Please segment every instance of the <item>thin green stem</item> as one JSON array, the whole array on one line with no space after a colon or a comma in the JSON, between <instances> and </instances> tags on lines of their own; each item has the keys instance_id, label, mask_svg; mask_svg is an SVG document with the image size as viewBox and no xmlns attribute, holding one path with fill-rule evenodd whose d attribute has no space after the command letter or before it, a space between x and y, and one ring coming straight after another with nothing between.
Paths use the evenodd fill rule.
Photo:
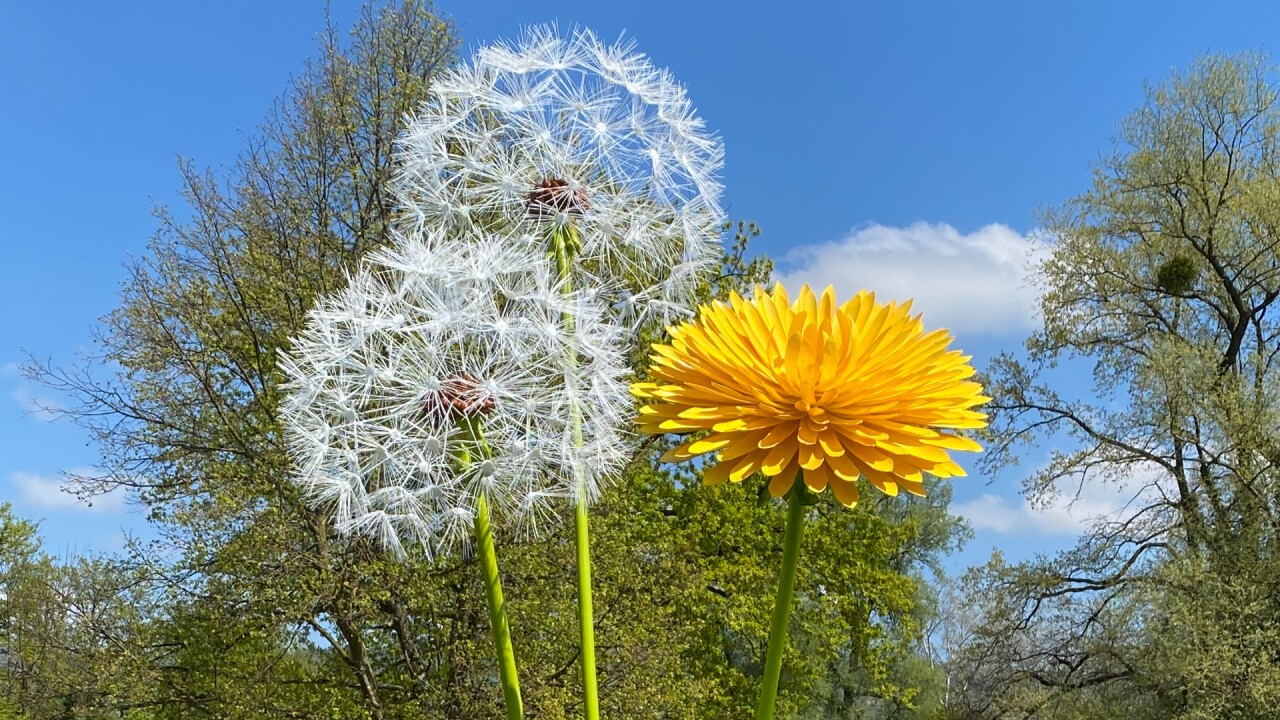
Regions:
<instances>
[{"instance_id":1,"label":"thin green stem","mask_svg":"<svg viewBox=\"0 0 1280 720\"><path fill-rule=\"evenodd\" d=\"M596 670L587 507L587 493L578 468L574 468L576 484L575 525L575 540L577 560L581 666L585 720L599 720L598 682ZM549 252L554 259L562 290L566 294L572 291L572 262L581 242L576 229L571 224L552 231ZM575 449L583 447L582 421L579 409L575 406L571 411L570 421ZM574 318L567 312L563 319L572 331ZM576 362L573 357L568 362Z\"/></svg>"},{"instance_id":2,"label":"thin green stem","mask_svg":"<svg viewBox=\"0 0 1280 720\"><path fill-rule=\"evenodd\" d=\"M503 693L508 720L523 720L524 715L506 605L503 595L497 563L496 552L486 494L482 492L478 496L475 510L474 529L478 547L493 642L499 669L499 678ZM461 428L481 453L487 452L478 418L469 418L462 421ZM458 453L457 462L464 468L472 462L469 450L463 449Z\"/></svg>"},{"instance_id":3,"label":"thin green stem","mask_svg":"<svg viewBox=\"0 0 1280 720\"><path fill-rule=\"evenodd\" d=\"M801 542L805 509L803 478L798 475L789 496L788 515L784 543L784 551L771 627L762 688L755 720L773 720L784 649L787 639L789 618L794 592L794 586Z\"/></svg>"},{"instance_id":4,"label":"thin green stem","mask_svg":"<svg viewBox=\"0 0 1280 720\"><path fill-rule=\"evenodd\" d=\"M599 720L599 708L594 643L591 573L588 537L588 521L586 501L580 496L575 508L575 525L578 577L579 613L582 678L584 699L584 717L590 720Z\"/></svg>"},{"instance_id":5,"label":"thin green stem","mask_svg":"<svg viewBox=\"0 0 1280 720\"><path fill-rule=\"evenodd\" d=\"M503 692L508 720L522 720L524 715L517 671L507 614L501 586L486 496L482 492L478 498L474 526L478 544L493 642L499 665L499 677Z\"/></svg>"}]
</instances>

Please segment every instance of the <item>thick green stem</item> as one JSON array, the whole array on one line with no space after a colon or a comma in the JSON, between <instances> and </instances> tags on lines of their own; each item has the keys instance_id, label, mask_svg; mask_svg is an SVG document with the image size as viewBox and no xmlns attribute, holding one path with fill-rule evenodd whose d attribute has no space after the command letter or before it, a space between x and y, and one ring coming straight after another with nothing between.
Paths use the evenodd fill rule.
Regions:
<instances>
[{"instance_id":1,"label":"thick green stem","mask_svg":"<svg viewBox=\"0 0 1280 720\"><path fill-rule=\"evenodd\" d=\"M495 548L486 497L482 492L478 499L474 524L479 550L492 636L499 666L499 676L504 696L508 720L520 720L524 717L518 677L507 614L499 577Z\"/></svg>"},{"instance_id":2,"label":"thick green stem","mask_svg":"<svg viewBox=\"0 0 1280 720\"><path fill-rule=\"evenodd\" d=\"M499 667L499 678L503 691L507 720L523 720L524 715L519 683L506 606L502 591L490 518L486 495L482 491L478 496L475 510L474 527L480 561L494 648ZM485 447L479 421L475 418L468 418L461 423L462 430L483 454ZM458 453L457 462L464 467L471 463L471 453L464 449Z\"/></svg>"},{"instance_id":3,"label":"thick green stem","mask_svg":"<svg viewBox=\"0 0 1280 720\"><path fill-rule=\"evenodd\" d=\"M576 487L575 522L575 539L577 560L581 666L585 720L599 720L598 684L596 671L587 507L587 492L580 475L580 468L574 468ZM572 261L581 243L576 230L571 224L552 232L549 252L554 260L563 293L571 293ZM583 447L582 420L579 410L575 407L571 409L571 429L576 449ZM566 314L564 320L572 330L574 320L572 315ZM576 362L573 357L568 362Z\"/></svg>"},{"instance_id":4,"label":"thick green stem","mask_svg":"<svg viewBox=\"0 0 1280 720\"><path fill-rule=\"evenodd\" d=\"M788 517L785 534L783 558L771 627L762 688L755 720L773 720L784 649L786 643L805 512L803 478L798 476L789 495Z\"/></svg>"}]
</instances>

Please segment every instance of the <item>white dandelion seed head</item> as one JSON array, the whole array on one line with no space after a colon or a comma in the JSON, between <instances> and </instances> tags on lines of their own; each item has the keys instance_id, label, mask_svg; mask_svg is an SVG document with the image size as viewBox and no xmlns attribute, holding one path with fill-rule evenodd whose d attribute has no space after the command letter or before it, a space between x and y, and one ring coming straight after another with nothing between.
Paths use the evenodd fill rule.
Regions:
<instances>
[{"instance_id":1,"label":"white dandelion seed head","mask_svg":"<svg viewBox=\"0 0 1280 720\"><path fill-rule=\"evenodd\" d=\"M472 60L433 82L429 97L409 123L398 145L398 173L392 185L412 233L439 226L453 233L487 232L534 238L543 246L551 228L573 225L582 245L575 263L573 287L590 287L601 278L613 279L605 287L614 293L630 290L633 302L692 303L691 287L676 295L647 291L686 266L703 271L716 260L724 215L719 204L723 146L696 114L683 87L668 72L654 67L630 42L607 45L586 29L562 35L550 25L530 28L515 42L499 42L479 50ZM618 319L648 318L643 308Z\"/></svg>"},{"instance_id":2,"label":"white dandelion seed head","mask_svg":"<svg viewBox=\"0 0 1280 720\"><path fill-rule=\"evenodd\" d=\"M623 428L630 419L624 331L612 320L611 312L586 292L569 292L546 267L550 261L543 247L485 235L446 243L439 229L397 238L397 242L368 256L347 287L320 301L279 363L286 395L281 407L285 441L307 501L329 513L339 533L368 537L396 555L420 546L430 554L457 551L466 545L480 492L487 498L496 527L525 529L545 526L548 504L559 498L598 496L600 483L620 469L627 453ZM573 469L586 462L599 463L587 473ZM598 446L620 442L610 455ZM582 428L581 442L572 439L574 426Z\"/></svg>"}]
</instances>

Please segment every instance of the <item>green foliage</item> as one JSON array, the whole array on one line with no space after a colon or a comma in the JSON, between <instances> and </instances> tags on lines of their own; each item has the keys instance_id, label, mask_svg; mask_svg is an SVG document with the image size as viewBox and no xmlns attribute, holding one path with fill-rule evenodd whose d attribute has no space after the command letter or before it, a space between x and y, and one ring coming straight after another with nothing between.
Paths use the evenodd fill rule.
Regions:
<instances>
[{"instance_id":1,"label":"green foliage","mask_svg":"<svg viewBox=\"0 0 1280 720\"><path fill-rule=\"evenodd\" d=\"M1198 276L1199 270L1194 258L1187 254L1178 254L1161 264L1157 272L1157 287L1163 292L1172 296L1181 296L1191 291Z\"/></svg>"},{"instance_id":2,"label":"green foliage","mask_svg":"<svg viewBox=\"0 0 1280 720\"><path fill-rule=\"evenodd\" d=\"M116 709L132 707L136 699L127 678L139 678L135 652L149 643L145 619L150 604L136 586L136 577L122 576L112 562L95 558L59 562L44 553L34 525L14 517L7 503L0 506L0 718L116 718Z\"/></svg>"},{"instance_id":3,"label":"green foliage","mask_svg":"<svg viewBox=\"0 0 1280 720\"><path fill-rule=\"evenodd\" d=\"M1160 567L1158 590L1148 599L1157 610L1150 615L1154 626L1143 648L1144 667L1156 692L1167 698L1160 716L1181 720L1204 720L1224 718L1256 718L1270 716L1280 704L1280 612L1275 599L1280 596L1280 569L1274 557L1257 556L1233 563L1209 563L1195 557L1180 557Z\"/></svg>"}]
</instances>

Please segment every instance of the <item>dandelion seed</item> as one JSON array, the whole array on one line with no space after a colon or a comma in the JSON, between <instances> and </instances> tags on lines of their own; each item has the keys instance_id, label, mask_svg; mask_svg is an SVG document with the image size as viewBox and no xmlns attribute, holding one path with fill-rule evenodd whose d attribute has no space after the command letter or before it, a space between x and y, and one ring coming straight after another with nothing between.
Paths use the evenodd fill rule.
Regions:
<instances>
[{"instance_id":1,"label":"dandelion seed","mask_svg":"<svg viewBox=\"0 0 1280 720\"><path fill-rule=\"evenodd\" d=\"M649 291L670 275L704 271L716 260L723 215L718 203L723 150L719 140L705 132L683 89L667 72L658 70L630 44L606 45L585 29L562 38L553 27L531 27L519 41L484 47L470 63L454 70L433 84L430 97L413 117L398 146L399 173L392 187L418 232L437 226L465 234L479 231L544 238L549 230L572 227L581 244L575 251L572 287L600 287L616 295L628 292L634 305L620 320L631 323L683 314L692 300L692 286L679 286L680 293Z\"/></svg>"}]
</instances>

